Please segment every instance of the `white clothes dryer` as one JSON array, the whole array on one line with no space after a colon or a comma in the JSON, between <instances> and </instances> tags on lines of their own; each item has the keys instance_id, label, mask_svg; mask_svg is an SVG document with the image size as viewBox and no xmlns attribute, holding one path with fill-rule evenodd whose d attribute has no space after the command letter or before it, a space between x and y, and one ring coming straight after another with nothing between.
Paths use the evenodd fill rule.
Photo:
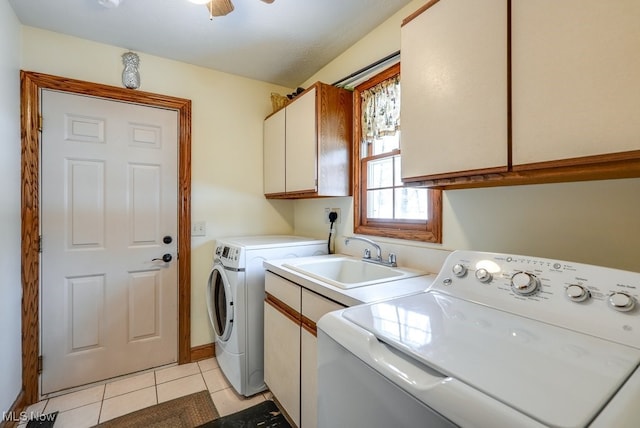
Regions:
<instances>
[{"instance_id":1,"label":"white clothes dryer","mask_svg":"<svg viewBox=\"0 0 640 428\"><path fill-rule=\"evenodd\" d=\"M215 334L215 353L220 368L234 389L241 395L250 396L267 389L264 380L264 342L263 302L265 297L263 261L283 258L302 257L327 254L327 241L286 235L265 235L225 238L218 240L214 257L213 268L209 276L206 291L206 299L209 317Z\"/></svg>"}]
</instances>

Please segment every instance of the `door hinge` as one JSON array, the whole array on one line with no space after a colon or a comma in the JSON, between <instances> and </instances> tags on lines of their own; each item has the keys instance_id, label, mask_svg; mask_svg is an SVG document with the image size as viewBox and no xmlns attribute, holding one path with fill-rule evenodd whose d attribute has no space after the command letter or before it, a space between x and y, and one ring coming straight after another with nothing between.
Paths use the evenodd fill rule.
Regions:
<instances>
[{"instance_id":1,"label":"door hinge","mask_svg":"<svg viewBox=\"0 0 640 428\"><path fill-rule=\"evenodd\" d=\"M42 355L38 357L38 374L41 374L43 370L43 357Z\"/></svg>"},{"instance_id":2,"label":"door hinge","mask_svg":"<svg viewBox=\"0 0 640 428\"><path fill-rule=\"evenodd\" d=\"M43 128L43 117L44 116L40 115L38 117L38 130L41 132Z\"/></svg>"},{"instance_id":3,"label":"door hinge","mask_svg":"<svg viewBox=\"0 0 640 428\"><path fill-rule=\"evenodd\" d=\"M41 253L42 253L42 237L40 234L38 242L38 252Z\"/></svg>"}]
</instances>

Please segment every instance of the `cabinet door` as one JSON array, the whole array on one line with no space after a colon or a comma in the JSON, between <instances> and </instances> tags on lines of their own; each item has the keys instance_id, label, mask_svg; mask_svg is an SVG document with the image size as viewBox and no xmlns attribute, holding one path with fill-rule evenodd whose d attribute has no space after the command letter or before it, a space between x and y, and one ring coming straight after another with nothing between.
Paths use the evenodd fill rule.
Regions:
<instances>
[{"instance_id":1,"label":"cabinet door","mask_svg":"<svg viewBox=\"0 0 640 428\"><path fill-rule=\"evenodd\" d=\"M317 343L316 324L322 316L329 312L345 308L343 306L303 288L301 298L301 303L303 319L303 327L301 333L301 383L300 387L301 391L301 417L302 427L307 428L316 428L318 416L317 413L318 386L317 375Z\"/></svg>"},{"instance_id":2,"label":"cabinet door","mask_svg":"<svg viewBox=\"0 0 640 428\"><path fill-rule=\"evenodd\" d=\"M317 337L306 329L304 327L301 332L301 419L302 427L307 428L313 428L317 427L317 401L318 397L317 366Z\"/></svg>"},{"instance_id":3,"label":"cabinet door","mask_svg":"<svg viewBox=\"0 0 640 428\"><path fill-rule=\"evenodd\" d=\"M517 165L636 150L640 150L640 34L640 2L636 0L603 1L599 0L525 0L512 2L513 131L513 165Z\"/></svg>"},{"instance_id":4,"label":"cabinet door","mask_svg":"<svg viewBox=\"0 0 640 428\"><path fill-rule=\"evenodd\" d=\"M300 324L293 321L269 303L265 301L264 308L264 368L265 382L273 394L296 425L300 427Z\"/></svg>"},{"instance_id":5,"label":"cabinet door","mask_svg":"<svg viewBox=\"0 0 640 428\"><path fill-rule=\"evenodd\" d=\"M454 176L470 170L493 171L505 171L508 164L508 127L507 4L507 0L441 0L402 26L401 35L402 63L402 103L401 107L402 127L402 179L437 175Z\"/></svg>"},{"instance_id":6,"label":"cabinet door","mask_svg":"<svg viewBox=\"0 0 640 428\"><path fill-rule=\"evenodd\" d=\"M314 88L296 98L286 109L286 178L286 192L317 191L317 144L316 89Z\"/></svg>"},{"instance_id":7,"label":"cabinet door","mask_svg":"<svg viewBox=\"0 0 640 428\"><path fill-rule=\"evenodd\" d=\"M285 192L285 128L286 118L285 109L282 109L264 120L263 137L263 152L264 189L264 193L267 194L281 193Z\"/></svg>"}]
</instances>

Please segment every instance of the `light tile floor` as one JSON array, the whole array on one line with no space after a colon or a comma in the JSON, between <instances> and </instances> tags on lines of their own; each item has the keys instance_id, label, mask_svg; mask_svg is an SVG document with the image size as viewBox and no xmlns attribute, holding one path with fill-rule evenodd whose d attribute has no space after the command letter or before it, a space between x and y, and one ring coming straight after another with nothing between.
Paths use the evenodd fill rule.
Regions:
<instances>
[{"instance_id":1,"label":"light tile floor","mask_svg":"<svg viewBox=\"0 0 640 428\"><path fill-rule=\"evenodd\" d=\"M267 391L248 398L238 395L228 382L218 366L217 361L214 358L193 363L159 369L154 371L119 379L100 385L43 400L30 406L26 411L28 415L40 415L59 411L55 424L55 428L80 428L89 427L134 411L202 390L208 390L219 413L223 416L236 412L271 398L271 394ZM26 421L17 426L21 428L26 427Z\"/></svg>"}]
</instances>

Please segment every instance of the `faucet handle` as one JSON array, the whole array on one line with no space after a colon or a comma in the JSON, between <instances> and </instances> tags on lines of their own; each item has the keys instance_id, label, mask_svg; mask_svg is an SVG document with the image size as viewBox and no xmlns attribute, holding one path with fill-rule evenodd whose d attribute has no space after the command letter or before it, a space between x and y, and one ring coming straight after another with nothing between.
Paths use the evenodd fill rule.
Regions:
<instances>
[{"instance_id":1,"label":"faucet handle","mask_svg":"<svg viewBox=\"0 0 640 428\"><path fill-rule=\"evenodd\" d=\"M389 253L388 258L388 263L393 266L396 266L397 264L396 254L394 253Z\"/></svg>"},{"instance_id":2,"label":"faucet handle","mask_svg":"<svg viewBox=\"0 0 640 428\"><path fill-rule=\"evenodd\" d=\"M370 259L371 257L371 252L369 248L365 248L363 254L363 258L366 259Z\"/></svg>"}]
</instances>

